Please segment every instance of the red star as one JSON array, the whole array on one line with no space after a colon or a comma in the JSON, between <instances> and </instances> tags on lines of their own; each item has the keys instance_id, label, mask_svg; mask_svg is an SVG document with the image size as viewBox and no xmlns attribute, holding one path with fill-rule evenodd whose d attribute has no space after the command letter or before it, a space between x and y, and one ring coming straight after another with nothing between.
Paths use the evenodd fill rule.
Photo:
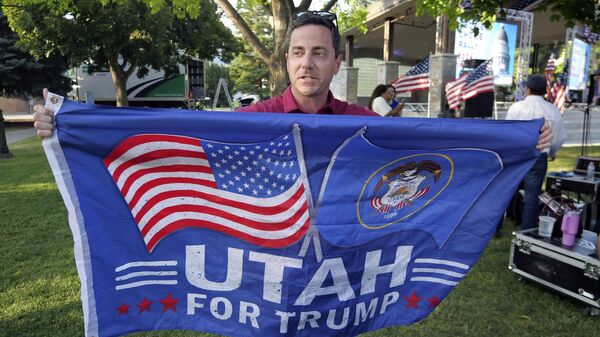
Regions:
<instances>
[{"instance_id":1,"label":"red star","mask_svg":"<svg viewBox=\"0 0 600 337\"><path fill-rule=\"evenodd\" d=\"M117 311L119 316L123 314L127 314L130 306L129 306L124 303L122 303L120 307L116 308Z\"/></svg>"},{"instance_id":2,"label":"red star","mask_svg":"<svg viewBox=\"0 0 600 337\"><path fill-rule=\"evenodd\" d=\"M174 311L176 311L176 307L175 306L178 301L179 303L179 299L174 299L172 298L170 293L168 293L167 297L164 299L158 301L163 305L163 313L170 309Z\"/></svg>"},{"instance_id":3,"label":"red star","mask_svg":"<svg viewBox=\"0 0 600 337\"><path fill-rule=\"evenodd\" d=\"M430 307L434 308L438 306L440 302L439 298L437 296L433 296L427 300L428 302L429 307Z\"/></svg>"},{"instance_id":4,"label":"red star","mask_svg":"<svg viewBox=\"0 0 600 337\"><path fill-rule=\"evenodd\" d=\"M144 297L142 301L138 304L139 310L140 313L144 311L150 311L150 307L153 302L148 300Z\"/></svg>"},{"instance_id":5,"label":"red star","mask_svg":"<svg viewBox=\"0 0 600 337\"><path fill-rule=\"evenodd\" d=\"M415 292L414 291L410 297L405 297L405 298L407 302L407 308L413 308L417 309L418 308L418 304L422 298L418 297Z\"/></svg>"}]
</instances>

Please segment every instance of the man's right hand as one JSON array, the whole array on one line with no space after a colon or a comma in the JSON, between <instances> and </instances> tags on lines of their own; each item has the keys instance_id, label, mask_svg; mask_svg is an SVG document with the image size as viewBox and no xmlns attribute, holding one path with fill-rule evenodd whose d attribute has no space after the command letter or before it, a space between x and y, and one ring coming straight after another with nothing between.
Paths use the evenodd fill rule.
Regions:
<instances>
[{"instance_id":1,"label":"man's right hand","mask_svg":"<svg viewBox=\"0 0 600 337\"><path fill-rule=\"evenodd\" d=\"M41 139L51 137L54 129L54 112L48 109L43 105L35 105L33 109L35 112L33 116L34 120L34 128L35 126L37 136ZM43 92L44 100L46 100L48 95L48 90L44 87Z\"/></svg>"}]
</instances>

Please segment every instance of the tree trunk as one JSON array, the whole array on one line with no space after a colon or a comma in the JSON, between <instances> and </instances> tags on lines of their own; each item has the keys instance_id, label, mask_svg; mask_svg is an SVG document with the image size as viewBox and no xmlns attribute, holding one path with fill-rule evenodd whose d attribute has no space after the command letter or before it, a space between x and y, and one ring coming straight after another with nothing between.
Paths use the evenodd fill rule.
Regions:
<instances>
[{"instance_id":1,"label":"tree trunk","mask_svg":"<svg viewBox=\"0 0 600 337\"><path fill-rule=\"evenodd\" d=\"M217 4L235 24L251 47L268 67L271 74L269 86L271 96L279 95L286 88L288 81L285 59L285 39L291 18L292 8L289 0L272 0L271 5L273 15L275 47L273 53L265 47L265 46L251 30L249 26L230 3L226 0L214 0Z\"/></svg>"},{"instance_id":2,"label":"tree trunk","mask_svg":"<svg viewBox=\"0 0 600 337\"><path fill-rule=\"evenodd\" d=\"M284 52L281 52L280 56L275 53L274 52L269 61L268 66L270 74L270 81L269 86L271 98L272 97L282 94L283 90L288 86L289 80L286 67Z\"/></svg>"},{"instance_id":3,"label":"tree trunk","mask_svg":"<svg viewBox=\"0 0 600 337\"><path fill-rule=\"evenodd\" d=\"M121 67L118 62L118 55L114 54L106 55L108 60L110 72L115 87L116 107L129 107L127 96L126 86L129 72L125 73Z\"/></svg>"},{"instance_id":4,"label":"tree trunk","mask_svg":"<svg viewBox=\"0 0 600 337\"><path fill-rule=\"evenodd\" d=\"M293 8L290 8L290 3L285 0L271 2L273 16L274 36L275 43L274 50L267 64L271 74L270 91L271 97L280 95L287 86L289 82L286 65L285 54L287 51L286 39L288 31L290 28L291 17Z\"/></svg>"},{"instance_id":5,"label":"tree trunk","mask_svg":"<svg viewBox=\"0 0 600 337\"><path fill-rule=\"evenodd\" d=\"M112 76L115 87L115 91L116 103L117 107L129 107L126 88L127 79L123 78L117 74L111 67L110 71Z\"/></svg>"}]
</instances>

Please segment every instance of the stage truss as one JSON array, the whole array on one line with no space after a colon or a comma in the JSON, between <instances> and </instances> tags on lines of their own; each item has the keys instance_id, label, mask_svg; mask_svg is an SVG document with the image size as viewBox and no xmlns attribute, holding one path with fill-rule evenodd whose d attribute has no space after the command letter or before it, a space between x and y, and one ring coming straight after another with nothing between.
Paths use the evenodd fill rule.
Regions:
<instances>
[{"instance_id":1,"label":"stage truss","mask_svg":"<svg viewBox=\"0 0 600 337\"><path fill-rule=\"evenodd\" d=\"M524 11L520 11L509 9L505 9L506 15L506 21L511 22L519 23L519 53L517 61L515 65L516 73L516 88L514 96L516 101L523 99L525 96L525 87L523 83L527 78L530 60L532 31L533 23L533 13Z\"/></svg>"}]
</instances>

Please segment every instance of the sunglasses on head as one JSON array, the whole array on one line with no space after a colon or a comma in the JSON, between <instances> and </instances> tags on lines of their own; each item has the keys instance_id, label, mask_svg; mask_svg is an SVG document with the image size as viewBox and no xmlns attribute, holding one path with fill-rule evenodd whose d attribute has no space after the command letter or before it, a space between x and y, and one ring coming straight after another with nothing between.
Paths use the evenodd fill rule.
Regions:
<instances>
[{"instance_id":1,"label":"sunglasses on head","mask_svg":"<svg viewBox=\"0 0 600 337\"><path fill-rule=\"evenodd\" d=\"M300 11L293 14L293 20L297 20L304 17L313 16L318 16L324 19L333 23L335 23L337 19L337 16L333 13L326 11Z\"/></svg>"}]
</instances>

